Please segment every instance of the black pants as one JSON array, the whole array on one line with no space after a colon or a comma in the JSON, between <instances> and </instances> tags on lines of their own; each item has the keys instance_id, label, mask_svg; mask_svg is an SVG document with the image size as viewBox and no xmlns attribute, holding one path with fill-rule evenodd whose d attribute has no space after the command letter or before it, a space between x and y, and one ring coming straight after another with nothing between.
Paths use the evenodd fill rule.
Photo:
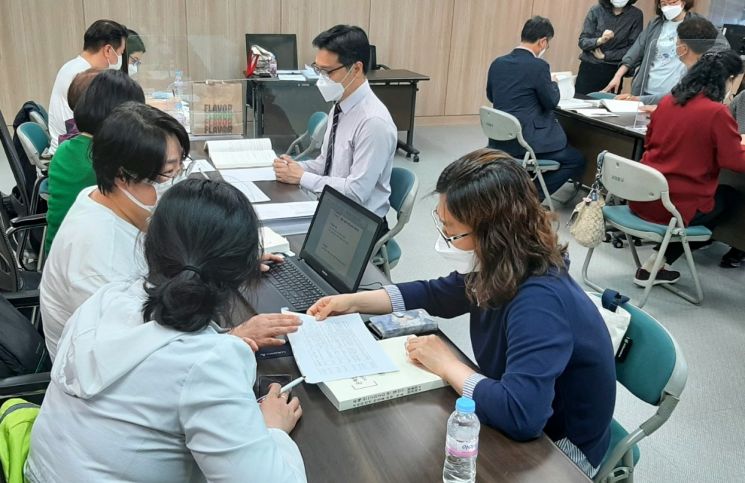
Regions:
<instances>
[{"instance_id":1,"label":"black pants","mask_svg":"<svg viewBox=\"0 0 745 483\"><path fill-rule=\"evenodd\" d=\"M711 212L705 213L697 212L689 224L689 226L704 226L713 231L715 227L725 219L730 209L737 201L739 194L735 188L727 185L719 185L715 194L715 205ZM666 263L671 264L679 258L684 252L683 246L680 242L669 243L665 253ZM710 242L690 242L689 244L692 251L707 245ZM655 250L659 250L660 245L656 245Z\"/></svg>"},{"instance_id":2,"label":"black pants","mask_svg":"<svg viewBox=\"0 0 745 483\"><path fill-rule=\"evenodd\" d=\"M582 61L580 64L578 73L575 84L575 92L578 94L587 94L600 91L608 85L617 71L619 66L614 64L608 64L602 63L598 64Z\"/></svg>"},{"instance_id":3,"label":"black pants","mask_svg":"<svg viewBox=\"0 0 745 483\"><path fill-rule=\"evenodd\" d=\"M564 149L557 151L545 153L536 153L537 160L552 160L560 163L560 168L557 170L543 173L543 177L547 187L549 194L552 194L564 185L570 179L577 181L581 180L585 168L586 160L580 151L568 145ZM544 194L536 181L536 186L541 200Z\"/></svg>"}]
</instances>

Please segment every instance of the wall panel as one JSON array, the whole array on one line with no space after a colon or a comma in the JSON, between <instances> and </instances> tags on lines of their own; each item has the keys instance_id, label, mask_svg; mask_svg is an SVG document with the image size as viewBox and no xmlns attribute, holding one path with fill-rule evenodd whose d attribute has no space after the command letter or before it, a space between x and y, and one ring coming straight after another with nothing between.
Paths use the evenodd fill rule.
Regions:
<instances>
[{"instance_id":1,"label":"wall panel","mask_svg":"<svg viewBox=\"0 0 745 483\"><path fill-rule=\"evenodd\" d=\"M298 61L300 66L313 63L315 56L315 50L312 46L312 40L319 33L337 24L350 24L359 26L369 32L370 18L370 0L281 0L282 11L281 18L281 33L296 33L298 45Z\"/></svg>"},{"instance_id":2,"label":"wall panel","mask_svg":"<svg viewBox=\"0 0 745 483\"><path fill-rule=\"evenodd\" d=\"M489 66L494 59L511 51L519 43L522 24L530 17L533 0L457 0L455 9L446 94L445 115L477 114L480 106L487 103L485 94L486 78Z\"/></svg>"},{"instance_id":3,"label":"wall panel","mask_svg":"<svg viewBox=\"0 0 745 483\"><path fill-rule=\"evenodd\" d=\"M430 76L431 80L419 84L416 114L422 116L444 116L451 36L452 32L454 0L423 0L403 2L399 0L374 0L371 9L369 35L372 43L376 45L378 62L394 68L407 69Z\"/></svg>"},{"instance_id":4,"label":"wall panel","mask_svg":"<svg viewBox=\"0 0 745 483\"><path fill-rule=\"evenodd\" d=\"M546 61L550 63L552 71L573 71L576 75L579 65L580 50L578 46L578 40L585 18L590 7L597 3L596 0L563 0L559 2L552 0L534 0L533 15L539 15L550 18L554 27L555 36L550 43L550 47L545 56Z\"/></svg>"}]
</instances>

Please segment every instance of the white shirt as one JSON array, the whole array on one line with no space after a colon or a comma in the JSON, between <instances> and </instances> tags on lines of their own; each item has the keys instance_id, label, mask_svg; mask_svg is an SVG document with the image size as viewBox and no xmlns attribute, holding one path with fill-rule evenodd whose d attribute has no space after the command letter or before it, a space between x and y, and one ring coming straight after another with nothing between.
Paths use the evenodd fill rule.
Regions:
<instances>
[{"instance_id":1,"label":"white shirt","mask_svg":"<svg viewBox=\"0 0 745 483\"><path fill-rule=\"evenodd\" d=\"M48 108L49 126L48 124L49 132L51 137L49 150L51 154L55 152L58 145L58 137L66 133L65 124L66 120L73 118L73 112L68 103L67 98L68 89L72 81L77 74L91 68L91 64L80 55L66 63L59 70L53 86Z\"/></svg>"},{"instance_id":2,"label":"white shirt","mask_svg":"<svg viewBox=\"0 0 745 483\"><path fill-rule=\"evenodd\" d=\"M662 26L661 31L656 46L656 55L651 64L648 78L643 90L643 94L662 95L669 93L672 89L681 79L687 71L685 66L680 60L676 53L677 33L677 28L681 22L665 21Z\"/></svg>"},{"instance_id":3,"label":"white shirt","mask_svg":"<svg viewBox=\"0 0 745 483\"><path fill-rule=\"evenodd\" d=\"M385 217L390 207L390 179L393 159L398 143L397 130L388 110L372 91L367 81L340 103L342 111L339 115L331 168L329 176L323 176L326 160L326 156L333 118L333 106L330 113L321 153L316 159L300 163L305 170L300 181L301 187L316 192L321 192L325 185L329 185L381 217Z\"/></svg>"},{"instance_id":4,"label":"white shirt","mask_svg":"<svg viewBox=\"0 0 745 483\"><path fill-rule=\"evenodd\" d=\"M46 344L53 361L57 351L57 345L65 324L76 309L102 286L110 282L136 279L145 273L145 261L138 239L140 231L110 210L89 197L96 187L87 187L80 193L62 222L44 268L40 286L40 305Z\"/></svg>"},{"instance_id":5,"label":"white shirt","mask_svg":"<svg viewBox=\"0 0 745 483\"><path fill-rule=\"evenodd\" d=\"M184 333L143 319L142 307L146 298L141 278L133 283L117 282L104 286L75 312L64 331L42 408L34 424L25 475L30 482L100 482L127 481L147 483L188 482L306 482L304 464L297 446L284 431L267 427L252 390L256 374L256 360L250 348L238 337L220 333L212 324L199 332Z\"/></svg>"}]
</instances>

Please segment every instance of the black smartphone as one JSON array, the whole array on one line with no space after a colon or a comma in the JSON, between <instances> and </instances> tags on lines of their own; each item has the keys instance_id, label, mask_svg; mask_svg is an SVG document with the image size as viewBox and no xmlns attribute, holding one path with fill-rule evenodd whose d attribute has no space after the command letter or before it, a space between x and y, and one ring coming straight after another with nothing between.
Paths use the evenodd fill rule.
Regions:
<instances>
[{"instance_id":1,"label":"black smartphone","mask_svg":"<svg viewBox=\"0 0 745 483\"><path fill-rule=\"evenodd\" d=\"M290 383L294 379L288 374L269 374L265 375L259 375L254 389L257 399L267 394L269 390L269 386L274 383L284 386ZM287 397L291 397L291 392Z\"/></svg>"}]
</instances>

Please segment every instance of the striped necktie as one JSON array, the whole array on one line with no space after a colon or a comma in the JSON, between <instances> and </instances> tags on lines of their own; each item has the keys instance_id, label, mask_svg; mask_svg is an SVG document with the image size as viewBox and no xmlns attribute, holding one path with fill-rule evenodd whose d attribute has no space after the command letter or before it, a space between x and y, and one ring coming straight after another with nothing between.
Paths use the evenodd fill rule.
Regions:
<instances>
[{"instance_id":1,"label":"striped necktie","mask_svg":"<svg viewBox=\"0 0 745 483\"><path fill-rule=\"evenodd\" d=\"M327 149L324 171L323 176L329 176L331 169L332 162L335 142L335 138L338 125L339 116L342 110L338 102L334 107L332 124L331 131L329 137L329 141Z\"/></svg>"}]
</instances>

